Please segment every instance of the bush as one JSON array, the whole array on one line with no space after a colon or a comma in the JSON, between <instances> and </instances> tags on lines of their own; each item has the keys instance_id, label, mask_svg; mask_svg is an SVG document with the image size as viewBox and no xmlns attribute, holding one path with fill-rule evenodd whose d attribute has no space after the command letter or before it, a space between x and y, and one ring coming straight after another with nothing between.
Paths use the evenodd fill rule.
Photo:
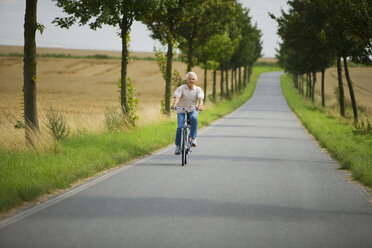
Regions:
<instances>
[{"instance_id":1,"label":"bush","mask_svg":"<svg viewBox=\"0 0 372 248\"><path fill-rule=\"evenodd\" d=\"M124 117L121 110L119 108L113 107L107 107L104 112L104 120L105 126L109 132L117 132L123 129L125 121L124 122Z\"/></svg>"},{"instance_id":2,"label":"bush","mask_svg":"<svg viewBox=\"0 0 372 248\"><path fill-rule=\"evenodd\" d=\"M56 110L52 107L46 112L47 123L46 123L48 128L55 139L56 140L60 140L64 139L68 137L70 133L70 129L63 115Z\"/></svg>"},{"instance_id":3,"label":"bush","mask_svg":"<svg viewBox=\"0 0 372 248\"><path fill-rule=\"evenodd\" d=\"M372 135L372 128L370 123L368 119L365 124L363 121L358 122L360 123L354 124L354 126L353 133L357 135Z\"/></svg>"},{"instance_id":4,"label":"bush","mask_svg":"<svg viewBox=\"0 0 372 248\"><path fill-rule=\"evenodd\" d=\"M138 99L135 96L135 88L132 82L131 78L128 77L126 87L127 85L127 110L126 112L122 112L122 117L126 125L134 126L136 125L136 121L139 120L139 116L137 115L136 108L138 103ZM119 78L117 86L118 88L118 93L122 92L121 91L121 79ZM115 115L117 113L111 113ZM117 115L115 118L118 117ZM120 95L119 98L120 100Z\"/></svg>"},{"instance_id":5,"label":"bush","mask_svg":"<svg viewBox=\"0 0 372 248\"><path fill-rule=\"evenodd\" d=\"M138 102L138 100L135 96L135 89L131 79L128 76L127 81L127 92L128 100L127 98L128 110L126 114L125 112L125 119L128 125L134 126L136 125L136 121L139 120L139 116L137 114L136 110Z\"/></svg>"}]
</instances>

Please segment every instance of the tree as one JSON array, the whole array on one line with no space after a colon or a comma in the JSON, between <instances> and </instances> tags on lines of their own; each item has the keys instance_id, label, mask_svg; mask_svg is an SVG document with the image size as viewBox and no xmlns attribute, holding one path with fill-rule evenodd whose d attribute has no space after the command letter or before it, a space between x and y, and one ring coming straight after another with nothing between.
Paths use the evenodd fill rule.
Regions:
<instances>
[{"instance_id":1,"label":"tree","mask_svg":"<svg viewBox=\"0 0 372 248\"><path fill-rule=\"evenodd\" d=\"M230 63L232 71L236 75L237 68L239 68L239 84L235 86L235 91L239 92L242 88L241 81L241 67L248 65L250 56L254 51L254 39L253 34L254 30L251 24L251 19L249 16L249 9L243 7L239 4L237 6L237 11L235 21L235 33L239 32L241 39L237 48L232 56ZM233 33L230 29L230 35Z\"/></svg>"},{"instance_id":2,"label":"tree","mask_svg":"<svg viewBox=\"0 0 372 248\"><path fill-rule=\"evenodd\" d=\"M150 14L145 16L141 21L146 24L148 28L152 33L152 38L159 40L162 44L167 46L166 65L166 80L164 105L165 114L170 114L171 85L172 71L172 61L174 53L173 50L177 42L176 33L175 31L180 22L183 22L185 13L184 7L186 0L164 0L160 3L159 7Z\"/></svg>"},{"instance_id":3,"label":"tree","mask_svg":"<svg viewBox=\"0 0 372 248\"><path fill-rule=\"evenodd\" d=\"M120 28L120 32L118 34L122 41L122 54L120 87L121 105L122 111L127 114L128 110L127 95L127 68L129 52L128 49L128 43L131 25L135 19L139 19L144 15L157 7L157 0L91 0L52 0L57 2L57 6L63 8L64 12L71 16L61 18L57 17L53 22L62 28L68 28L75 23L79 23L79 25L86 25L88 22L91 29L95 30L105 24Z\"/></svg>"},{"instance_id":4,"label":"tree","mask_svg":"<svg viewBox=\"0 0 372 248\"><path fill-rule=\"evenodd\" d=\"M187 65L187 71L191 71L193 66L195 65L195 52L199 47L204 46L213 35L222 34L226 29L226 27L231 21L234 18L236 6L236 0L190 0L186 1L185 8L186 15L184 21L179 23L179 25L176 29L178 40L180 44L179 47L182 53L182 57Z\"/></svg>"},{"instance_id":5,"label":"tree","mask_svg":"<svg viewBox=\"0 0 372 248\"><path fill-rule=\"evenodd\" d=\"M316 71L322 71L322 89L324 89L324 73L325 69L329 67L333 61L334 55L330 42L324 37L324 29L326 25L327 15L324 9L323 2L320 0L308 1L310 0L294 0L288 2L291 7L288 14L282 12L282 17L276 18L271 15L279 24L278 34L282 37L283 40L281 52L289 52L289 56L278 56L282 59L284 58L291 61L290 63L285 63L289 71L295 75L295 80L297 83L299 74L307 74L307 86L306 96L311 98L314 103L314 96L316 80ZM322 101L324 105L324 90L322 92ZM298 88L302 91L304 89Z\"/></svg>"},{"instance_id":6,"label":"tree","mask_svg":"<svg viewBox=\"0 0 372 248\"><path fill-rule=\"evenodd\" d=\"M25 20L24 27L24 85L23 89L24 99L24 110L25 132L26 143L33 145L33 134L39 132L39 128L37 112L36 91L36 84L37 80L36 71L36 48L35 33L38 28L42 31L42 26L37 23L37 0L26 0Z\"/></svg>"},{"instance_id":7,"label":"tree","mask_svg":"<svg viewBox=\"0 0 372 248\"><path fill-rule=\"evenodd\" d=\"M372 32L371 1L361 0L355 0L341 1L331 0L326 2L326 6L328 17L328 25L325 31L326 36L333 41L334 46L338 59L338 67L341 67L339 60L343 59L346 79L349 90L353 110L354 122L358 124L358 114L356 100L353 88L352 81L350 77L347 63L349 56L354 62L358 63L371 64L372 48Z\"/></svg>"},{"instance_id":8,"label":"tree","mask_svg":"<svg viewBox=\"0 0 372 248\"><path fill-rule=\"evenodd\" d=\"M250 77L252 73L254 61L255 63L259 57L260 58L263 55L261 54L262 48L262 43L261 39L262 35L261 31L257 28L257 25L255 25L252 32L251 33L247 38L249 41L247 45L248 47L248 53L246 54L246 58L243 62L245 66L245 71L248 70L248 71L244 73L248 75L247 76L248 81L250 81ZM245 87L246 83L244 83Z\"/></svg>"},{"instance_id":9,"label":"tree","mask_svg":"<svg viewBox=\"0 0 372 248\"><path fill-rule=\"evenodd\" d=\"M221 98L225 97L225 92L223 83L224 83L223 71L225 70L226 64L230 61L231 57L239 43L239 39L233 40L230 39L228 32L223 33L225 34L221 34L213 36L209 42L207 46L210 47L210 51L214 51L211 57L211 60L216 62L219 66L219 70L221 71L221 75L220 94Z\"/></svg>"},{"instance_id":10,"label":"tree","mask_svg":"<svg viewBox=\"0 0 372 248\"><path fill-rule=\"evenodd\" d=\"M195 52L195 56L197 59L199 65L206 70L211 68L213 71L213 90L212 96L215 101L217 92L216 81L216 70L220 68L220 62L224 63L227 59L228 60L232 53L231 49L232 43L226 31L224 34L217 34L211 37L205 45L198 48ZM220 91L222 97L223 94L223 84ZM223 77L220 78L223 80Z\"/></svg>"},{"instance_id":11,"label":"tree","mask_svg":"<svg viewBox=\"0 0 372 248\"><path fill-rule=\"evenodd\" d=\"M372 22L371 17L372 13L371 0L331 0L327 1L321 0L293 0L288 2L291 8L287 14L282 11L282 17L278 18L272 17L278 21L279 26L278 33L282 38L283 42L281 45L280 53L287 53L286 55L282 54L279 57L286 66L286 70L295 73L312 73L312 85L310 80L309 96L314 100L314 86L316 81L315 72L322 71L322 104L325 105L324 98L324 71L336 58L339 84L338 90L341 116L345 116L344 96L342 78L342 61L344 64L345 75L353 108L354 122L358 123L358 116L356 102L352 83L348 70L348 60L358 63L371 64L372 48Z\"/></svg>"},{"instance_id":12,"label":"tree","mask_svg":"<svg viewBox=\"0 0 372 248\"><path fill-rule=\"evenodd\" d=\"M204 100L205 103L207 100L207 71L212 69L215 70L217 69L219 65L218 62L214 61L213 59L215 56L216 50L213 50L213 48L212 43L213 39L210 39L205 45L198 48L195 52L195 57L197 60L198 65L204 70L204 92L206 96ZM214 73L214 77L213 98L215 98L216 91L215 86L215 71Z\"/></svg>"}]
</instances>

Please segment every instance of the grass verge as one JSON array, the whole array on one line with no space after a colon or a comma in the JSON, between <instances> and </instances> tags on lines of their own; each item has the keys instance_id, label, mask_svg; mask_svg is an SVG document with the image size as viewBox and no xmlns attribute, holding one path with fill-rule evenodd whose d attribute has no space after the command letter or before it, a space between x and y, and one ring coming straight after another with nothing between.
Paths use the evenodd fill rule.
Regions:
<instances>
[{"instance_id":1,"label":"grass verge","mask_svg":"<svg viewBox=\"0 0 372 248\"><path fill-rule=\"evenodd\" d=\"M341 169L346 169L351 171L353 179L361 182L368 187L372 187L372 135L357 135L353 133L354 126L352 122L341 118L328 116L325 109L320 106L316 106L309 102L303 97L299 95L298 91L293 86L291 77L287 75L283 75L281 81L281 85L285 96L289 105L307 129L331 155L335 159L339 161L341 165Z\"/></svg>"},{"instance_id":2,"label":"grass verge","mask_svg":"<svg viewBox=\"0 0 372 248\"><path fill-rule=\"evenodd\" d=\"M131 129L117 133L106 133L95 135L90 134L78 135L56 143L53 149L47 152L29 151L20 153L0 151L0 214L4 214L13 208L21 205L25 202L32 201L43 195L50 193L56 190L69 188L73 183L81 179L93 176L106 169L113 168L137 158L151 153L174 142L176 123L175 118L165 121ZM217 119L231 112L249 99L253 94L259 75L264 72L281 70L274 67L255 67L250 83L241 95L235 97L231 100L218 102L209 109L205 110L199 118L199 127L205 126Z\"/></svg>"}]
</instances>

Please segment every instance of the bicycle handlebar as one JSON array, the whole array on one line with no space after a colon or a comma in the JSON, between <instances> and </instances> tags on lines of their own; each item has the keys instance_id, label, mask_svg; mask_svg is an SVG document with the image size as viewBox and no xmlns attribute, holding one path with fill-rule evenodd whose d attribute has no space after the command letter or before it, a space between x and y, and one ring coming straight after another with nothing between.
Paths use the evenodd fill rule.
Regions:
<instances>
[{"instance_id":1,"label":"bicycle handlebar","mask_svg":"<svg viewBox=\"0 0 372 248\"><path fill-rule=\"evenodd\" d=\"M180 107L176 106L172 109L175 111L182 113L187 112L187 113L189 112L196 111L200 112L197 107Z\"/></svg>"}]
</instances>

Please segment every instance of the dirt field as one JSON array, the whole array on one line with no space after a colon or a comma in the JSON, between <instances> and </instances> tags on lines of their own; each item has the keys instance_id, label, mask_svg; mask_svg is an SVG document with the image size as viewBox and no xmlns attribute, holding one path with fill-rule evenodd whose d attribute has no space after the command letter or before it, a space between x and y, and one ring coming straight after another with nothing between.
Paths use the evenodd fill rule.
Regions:
<instances>
[{"instance_id":1,"label":"dirt field","mask_svg":"<svg viewBox=\"0 0 372 248\"><path fill-rule=\"evenodd\" d=\"M89 132L101 132L104 128L104 111L106 107L119 106L119 94L117 86L117 82L120 77L121 60L107 59L83 59L61 58L39 58L37 62L37 73L38 77L37 90L37 97L39 120L43 122L45 113L51 106L64 114L72 130L89 130ZM23 132L14 128L17 119L23 121L21 106L21 92L23 85L23 57L0 57L0 140L3 144L11 140L14 144L24 141ZM141 123L147 123L162 118L160 111L160 102L163 98L165 83L158 68L156 61L134 60L129 62L128 69L128 75L133 81L136 91L136 96L139 100L138 109ZM351 68L351 74L356 90L357 103L368 111L372 117L372 86L371 82L372 68ZM111 51L74 50L38 48L38 54L52 53L57 54L85 55L105 54L112 56L120 56L120 52ZM327 104L335 103L334 88L337 84L336 73L335 69L328 69L326 77L326 84ZM18 47L0 46L0 53L22 53L24 48ZM178 70L183 77L186 68L185 64L176 61L172 67ZM199 86L203 85L203 71L199 68L193 68L199 77ZM208 94L212 89L212 73L208 73ZM131 56L144 57L154 56L152 53L135 53ZM317 91L320 96L320 75L318 75ZM274 60L263 58L262 61Z\"/></svg>"},{"instance_id":2,"label":"dirt field","mask_svg":"<svg viewBox=\"0 0 372 248\"><path fill-rule=\"evenodd\" d=\"M38 77L37 90L37 99L39 118L41 122L45 113L51 106L64 114L72 130L88 130L92 132L100 132L104 127L104 111L106 107L119 106L120 102L117 83L120 76L121 60L102 59L43 58L38 58L37 63L37 73ZM19 140L23 140L23 132L18 130L13 127L17 120L22 120L21 99L21 92L23 85L23 57L0 57L0 141L13 140L15 136L20 136ZM137 109L142 124L163 118L160 112L160 102L163 98L165 85L156 61L134 60L129 62L128 69L128 75L132 80L136 90L136 96L139 101ZM87 51L56 49L38 49L38 53L62 53L76 55L92 55L101 53L108 54L101 51ZM0 53L22 53L22 49L18 47L0 47ZM186 66L180 62L175 62L172 67L179 71L184 78ZM193 68L199 77L199 86L203 85L203 71L199 68ZM132 53L133 56L142 57L154 56L151 53ZM209 76L208 92L211 92L212 75L210 72ZM119 52L112 52L109 56L120 56Z\"/></svg>"},{"instance_id":3,"label":"dirt field","mask_svg":"<svg viewBox=\"0 0 372 248\"><path fill-rule=\"evenodd\" d=\"M372 116L372 67L350 67L350 76L353 82L355 97L356 97L357 105L365 110L368 116ZM337 70L336 68L327 69L325 77L325 91L329 104L336 102L335 97L335 88L338 87ZM345 77L343 77L343 81L346 100L347 98L350 102L350 96L349 89ZM320 97L321 87L321 75L320 72L317 76L318 78L318 82L316 86L316 91Z\"/></svg>"},{"instance_id":4,"label":"dirt field","mask_svg":"<svg viewBox=\"0 0 372 248\"><path fill-rule=\"evenodd\" d=\"M367 115L371 117L372 115L372 67L350 67L350 76L353 82L353 86L357 104L360 107L365 110ZM325 84L326 104L329 105L336 104L335 92L335 88L338 87L337 70L336 68L331 68L326 70L325 79ZM320 101L321 89L321 74L318 72L317 77L316 92L318 96L318 101ZM346 100L350 101L350 95L349 91L345 77L343 77L343 82Z\"/></svg>"},{"instance_id":5,"label":"dirt field","mask_svg":"<svg viewBox=\"0 0 372 248\"><path fill-rule=\"evenodd\" d=\"M60 109L66 114L83 116L88 118L92 115L102 115L106 106L119 106L119 94L117 86L118 79L120 78L120 68L121 64L120 60L84 59L46 58L41 58L37 60L38 65L37 76L38 74L37 94L38 106L40 111L45 111L52 105L56 108ZM136 95L139 100L138 110L141 115L141 119L150 119L155 118L160 112L160 102L163 98L165 83L161 76L157 65L155 61L140 61L136 60L129 63L128 68L128 75L133 81L136 91ZM20 103L21 91L23 84L23 65L22 58L18 58L0 57L0 99L1 113L7 112L10 116L12 112L21 115ZM185 68L184 64L177 62L173 66L184 75ZM202 73L200 69L195 68L196 72L202 81Z\"/></svg>"}]
</instances>

